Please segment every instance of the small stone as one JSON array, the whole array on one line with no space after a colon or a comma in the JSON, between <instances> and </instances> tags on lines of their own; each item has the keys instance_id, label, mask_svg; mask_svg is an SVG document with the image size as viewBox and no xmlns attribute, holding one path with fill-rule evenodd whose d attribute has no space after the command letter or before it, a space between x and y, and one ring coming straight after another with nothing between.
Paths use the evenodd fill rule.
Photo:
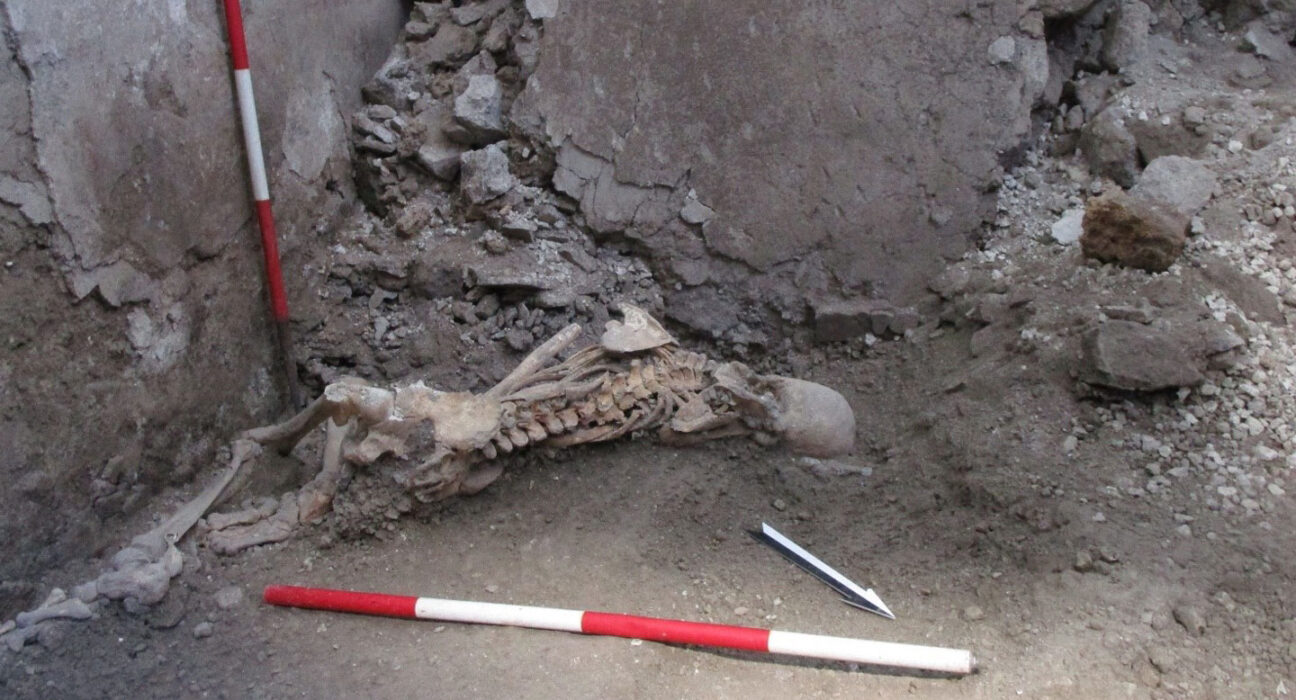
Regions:
<instances>
[{"instance_id":1,"label":"small stone","mask_svg":"<svg viewBox=\"0 0 1296 700\"><path fill-rule=\"evenodd\" d=\"M1073 435L1069 435L1064 438L1061 446L1064 454L1071 454L1075 452L1078 446L1078 438Z\"/></svg>"},{"instance_id":2,"label":"small stone","mask_svg":"<svg viewBox=\"0 0 1296 700\"><path fill-rule=\"evenodd\" d=\"M239 586L235 585L231 585L220 589L215 594L215 600L218 607L223 610L227 610L235 607L243 601L244 595L243 589Z\"/></svg>"},{"instance_id":3,"label":"small stone","mask_svg":"<svg viewBox=\"0 0 1296 700\"><path fill-rule=\"evenodd\" d=\"M483 245L488 252L494 255L501 255L507 252L510 248L510 244L508 240L498 232L493 230L488 230L483 235L481 240Z\"/></svg>"},{"instance_id":4,"label":"small stone","mask_svg":"<svg viewBox=\"0 0 1296 700\"><path fill-rule=\"evenodd\" d=\"M1191 538L1193 534L1190 525L1186 523L1178 525L1175 529L1176 533L1180 536L1187 538Z\"/></svg>"},{"instance_id":5,"label":"small stone","mask_svg":"<svg viewBox=\"0 0 1296 700\"><path fill-rule=\"evenodd\" d=\"M772 501L772 507L776 510L781 512L787 510L787 504L782 498L777 498Z\"/></svg>"},{"instance_id":6,"label":"small stone","mask_svg":"<svg viewBox=\"0 0 1296 700\"><path fill-rule=\"evenodd\" d=\"M211 622L204 621L204 622L199 623L193 628L192 633L196 639L204 639L212 636L214 630Z\"/></svg>"},{"instance_id":7,"label":"small stone","mask_svg":"<svg viewBox=\"0 0 1296 700\"><path fill-rule=\"evenodd\" d=\"M482 149L463 153L460 158L461 166L461 177L460 190L471 203L480 204L499 197L513 188L517 182L509 169L508 157L498 145L493 144Z\"/></svg>"},{"instance_id":8,"label":"small stone","mask_svg":"<svg viewBox=\"0 0 1296 700\"><path fill-rule=\"evenodd\" d=\"M1080 550L1076 555L1073 565L1073 569L1078 572L1085 573L1093 570L1094 566L1092 555L1086 550Z\"/></svg>"},{"instance_id":9,"label":"small stone","mask_svg":"<svg viewBox=\"0 0 1296 700\"><path fill-rule=\"evenodd\" d=\"M456 124L463 128L468 144L483 145L501 140L505 135L502 113L502 102L503 92L499 82L494 75L472 75L465 90L454 101L453 117Z\"/></svg>"},{"instance_id":10,"label":"small stone","mask_svg":"<svg viewBox=\"0 0 1296 700\"><path fill-rule=\"evenodd\" d=\"M1275 461L1280 457L1280 453L1266 445L1261 444L1256 446L1253 450L1255 457L1261 461L1266 462Z\"/></svg>"},{"instance_id":11,"label":"small stone","mask_svg":"<svg viewBox=\"0 0 1296 700\"><path fill-rule=\"evenodd\" d=\"M1016 53L1016 43L1012 36L1001 36L993 41L988 48L989 59L992 64L1003 64L1012 62Z\"/></svg>"},{"instance_id":12,"label":"small stone","mask_svg":"<svg viewBox=\"0 0 1296 700\"><path fill-rule=\"evenodd\" d=\"M1190 127L1195 127L1203 125L1206 120L1206 113L1205 109L1199 106L1191 106L1184 108L1182 117L1184 125Z\"/></svg>"},{"instance_id":13,"label":"small stone","mask_svg":"<svg viewBox=\"0 0 1296 700\"><path fill-rule=\"evenodd\" d=\"M1052 224L1050 231L1052 237L1055 242L1065 245L1069 245L1078 241L1083 233L1083 221L1085 213L1083 208L1078 207L1066 211L1061 218Z\"/></svg>"},{"instance_id":14,"label":"small stone","mask_svg":"<svg viewBox=\"0 0 1296 700\"><path fill-rule=\"evenodd\" d=\"M1088 120L1081 132L1079 146L1091 171L1096 175L1108 177L1123 187L1133 187L1139 173L1137 141L1113 108L1107 108Z\"/></svg>"},{"instance_id":15,"label":"small stone","mask_svg":"<svg viewBox=\"0 0 1296 700\"><path fill-rule=\"evenodd\" d=\"M450 141L439 130L429 136L415 153L415 159L418 164L438 179L449 182L454 180L459 173L461 162L461 156L464 151L463 147Z\"/></svg>"},{"instance_id":16,"label":"small stone","mask_svg":"<svg viewBox=\"0 0 1296 700\"><path fill-rule=\"evenodd\" d=\"M1270 482L1266 487L1267 491L1273 496L1278 497L1285 495L1285 491L1279 484Z\"/></svg>"},{"instance_id":17,"label":"small stone","mask_svg":"<svg viewBox=\"0 0 1296 700\"><path fill-rule=\"evenodd\" d=\"M501 588L496 584L489 584L485 586L486 593L496 594Z\"/></svg>"},{"instance_id":18,"label":"small stone","mask_svg":"<svg viewBox=\"0 0 1296 700\"><path fill-rule=\"evenodd\" d=\"M713 218L715 213L712 209L699 201L695 198L689 196L680 211L680 217L687 223L695 225L699 225L704 224Z\"/></svg>"},{"instance_id":19,"label":"small stone","mask_svg":"<svg viewBox=\"0 0 1296 700\"><path fill-rule=\"evenodd\" d=\"M529 331L517 329L511 329L505 332L505 341L511 349L521 352L529 350L534 343L534 337Z\"/></svg>"},{"instance_id":20,"label":"small stone","mask_svg":"<svg viewBox=\"0 0 1296 700\"><path fill-rule=\"evenodd\" d=\"M1208 627L1205 616L1201 609L1191 603L1181 602L1172 608L1172 614L1175 620L1188 631L1189 635L1201 637Z\"/></svg>"},{"instance_id":21,"label":"small stone","mask_svg":"<svg viewBox=\"0 0 1296 700\"><path fill-rule=\"evenodd\" d=\"M1098 523L1103 523L1107 520L1103 512L1100 511L1095 513L1091 518L1093 522Z\"/></svg>"},{"instance_id":22,"label":"small stone","mask_svg":"<svg viewBox=\"0 0 1296 700\"><path fill-rule=\"evenodd\" d=\"M882 300L866 299L841 301L825 301L813 305L815 338L817 342L835 342L860 337L869 333L879 335L884 333L895 318L894 307Z\"/></svg>"},{"instance_id":23,"label":"small stone","mask_svg":"<svg viewBox=\"0 0 1296 700\"><path fill-rule=\"evenodd\" d=\"M477 52L479 38L477 32L452 22L442 22L433 37L425 41L410 44L410 60L422 67L456 66Z\"/></svg>"},{"instance_id":24,"label":"small stone","mask_svg":"<svg viewBox=\"0 0 1296 700\"><path fill-rule=\"evenodd\" d=\"M985 613L978 605L970 605L965 607L962 613L965 620L972 621L978 621L985 618Z\"/></svg>"},{"instance_id":25,"label":"small stone","mask_svg":"<svg viewBox=\"0 0 1296 700\"><path fill-rule=\"evenodd\" d=\"M1248 24L1241 45L1242 49L1267 59L1278 61L1292 58L1292 50L1287 41L1267 29L1264 25L1262 20L1257 19Z\"/></svg>"},{"instance_id":26,"label":"small stone","mask_svg":"<svg viewBox=\"0 0 1296 700\"><path fill-rule=\"evenodd\" d=\"M750 612L749 608L744 606L740 606L735 608L733 612L735 616L741 617L744 616Z\"/></svg>"},{"instance_id":27,"label":"small stone","mask_svg":"<svg viewBox=\"0 0 1296 700\"><path fill-rule=\"evenodd\" d=\"M51 223L54 215L51 203L43 187L29 183L23 182L7 176L0 176L0 200L17 207L31 225L41 225Z\"/></svg>"},{"instance_id":28,"label":"small stone","mask_svg":"<svg viewBox=\"0 0 1296 700\"><path fill-rule=\"evenodd\" d=\"M550 19L556 16L559 8L559 0L526 0L525 5L528 15L534 20Z\"/></svg>"}]
</instances>

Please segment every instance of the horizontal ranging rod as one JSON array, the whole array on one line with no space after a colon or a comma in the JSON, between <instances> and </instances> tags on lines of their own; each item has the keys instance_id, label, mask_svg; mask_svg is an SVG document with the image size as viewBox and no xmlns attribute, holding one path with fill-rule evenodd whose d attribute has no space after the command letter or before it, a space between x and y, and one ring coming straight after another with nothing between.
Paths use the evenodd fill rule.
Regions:
<instances>
[{"instance_id":1,"label":"horizontal ranging rod","mask_svg":"<svg viewBox=\"0 0 1296 700\"><path fill-rule=\"evenodd\" d=\"M265 588L264 601L274 605L381 616L523 627L770 653L965 675L976 671L976 663L970 651L964 650L769 630L756 628L598 612L289 586L272 586Z\"/></svg>"}]
</instances>

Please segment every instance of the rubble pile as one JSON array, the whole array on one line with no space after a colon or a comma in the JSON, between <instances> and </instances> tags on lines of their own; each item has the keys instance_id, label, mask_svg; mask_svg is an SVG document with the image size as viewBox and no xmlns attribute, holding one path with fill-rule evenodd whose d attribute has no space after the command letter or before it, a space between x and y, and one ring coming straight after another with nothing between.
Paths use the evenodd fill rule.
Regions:
<instances>
[{"instance_id":1,"label":"rubble pile","mask_svg":"<svg viewBox=\"0 0 1296 700\"><path fill-rule=\"evenodd\" d=\"M1068 431L1064 451L1121 448L1129 474L1082 497L1106 502L1129 498L1163 498L1176 512L1166 529L1192 537L1193 509L1204 507L1262 521L1288 490L1296 464L1296 334L1290 324L1296 301L1296 214L1291 193L1296 190L1296 98L1289 84L1273 85L1274 77L1291 73L1290 47L1274 47L1271 56L1255 52L1267 30L1259 19L1237 32L1199 30L1196 50L1153 36L1132 60L1079 60L1080 72L1064 85L1064 101L1051 129L1004 179L999 198L999 217L980 248L946 271L931 287L944 299L943 322L973 330L969 351L977 358L1030 356L1080 397L1100 399L1092 413ZM1181 76L1200 45L1218 50L1227 60L1186 82Z\"/></svg>"},{"instance_id":2,"label":"rubble pile","mask_svg":"<svg viewBox=\"0 0 1296 700\"><path fill-rule=\"evenodd\" d=\"M628 302L660 313L663 294L646 264L621 246L596 244L572 201L552 190L553 154L543 152L509 121L509 109L536 64L536 42L554 8L547 4L494 1L469 4L415 3L402 40L362 94L369 104L352 117L357 189L366 205L339 233L326 265L324 285L308 304L317 314L309 320L301 359L312 381L321 385L348 374L390 379L404 378L415 366L459 364L462 353L441 340L450 332L466 347L483 349L472 361L479 371L465 380L469 385L484 383L509 360L572 322L599 329L617 303ZM362 330L360 340L346 335L354 327Z\"/></svg>"}]
</instances>

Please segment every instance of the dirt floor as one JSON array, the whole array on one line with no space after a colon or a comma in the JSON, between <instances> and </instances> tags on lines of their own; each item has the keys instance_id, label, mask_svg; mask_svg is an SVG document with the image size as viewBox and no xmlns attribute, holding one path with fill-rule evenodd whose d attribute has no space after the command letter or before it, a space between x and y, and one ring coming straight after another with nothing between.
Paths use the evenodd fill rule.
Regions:
<instances>
[{"instance_id":1,"label":"dirt floor","mask_svg":"<svg viewBox=\"0 0 1296 700\"><path fill-rule=\"evenodd\" d=\"M807 460L739 438L683 449L645 438L566 450L538 449L506 457L504 477L476 496L417 506L377 473L360 472L338 496L332 513L280 543L217 556L200 534L183 539L184 569L153 607L97 600L91 620L42 622L29 639L10 631L0 646L0 693L8 697L571 697L1277 698L1296 685L1296 512L1290 494L1296 462L1296 224L1296 59L1281 42L1263 62L1240 36L1202 25L1180 37L1155 35L1143 61L1116 75L1077 68L1039 137L1002 177L997 220L986 225L978 247L933 281L917 327L815 346L806 327L710 336L672 317L661 272L612 240L592 241L565 203L533 173L494 222L466 216L454 186L434 187L389 153L370 176L392 210L385 221L363 211L328 236L328 257L313 263L299 310L303 376L313 391L347 373L384 383L417 376L446 389L479 390L500 378L525 351L572 320L596 332L616 301L633 301L668 319L685 346L836 388L857 415L856 451L838 462ZM275 608L261 602L261 590L277 583L631 613L970 649L981 671L963 678L541 631L395 620ZM1122 181L1133 197L1181 204L1183 252L1160 272L1101 264L1081 254L1081 215ZM895 621L856 610L746 533L767 521L887 601ZM258 475L231 500L289 492L313 477L320 441L315 437L289 457L265 457ZM95 577L110 551L46 572L40 593ZM123 530L145 531L195 490L173 484ZM415 263L452 257L476 272L478 286L431 285L446 275ZM514 214L529 219L508 241L492 228ZM543 288L533 279L562 269L573 288Z\"/></svg>"},{"instance_id":2,"label":"dirt floor","mask_svg":"<svg viewBox=\"0 0 1296 700\"><path fill-rule=\"evenodd\" d=\"M965 334L949 333L931 341L877 345L858 358L817 353L805 358L810 378L842 388L858 411L862 474L816 476L785 454L739 440L680 450L642 441L577 449L563 459L519 458L501 481L482 494L388 522L375 537L344 538L318 533L228 558L201 551L162 605L140 616L110 606L94 623L59 622L20 655L3 652L3 685L10 697L409 697L430 692L443 697L842 697L1273 697L1285 693L1296 651L1291 604L1293 510L1285 499L1261 521L1192 506L1197 479L1178 480L1161 498L1129 498L1104 492L1133 469L1101 427L1068 456L1060 446L1073 421L1096 422L1098 406L1055 391L1030 364L1004 366L968 379ZM258 598L263 586L284 583L637 613L972 649L983 666L979 675L957 678L538 631L382 619L272 608ZM881 595L898 616L891 621L845 606L829 590L744 533L764 519ZM1132 429L1151 429L1156 403L1127 405ZM1191 513L1192 537L1175 533L1184 511Z\"/></svg>"}]
</instances>

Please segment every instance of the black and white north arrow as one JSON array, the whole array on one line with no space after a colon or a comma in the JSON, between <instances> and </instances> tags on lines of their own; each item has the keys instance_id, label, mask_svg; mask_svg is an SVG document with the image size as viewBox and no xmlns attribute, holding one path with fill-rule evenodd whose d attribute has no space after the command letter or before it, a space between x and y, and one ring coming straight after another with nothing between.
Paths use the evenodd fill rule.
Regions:
<instances>
[{"instance_id":1,"label":"black and white north arrow","mask_svg":"<svg viewBox=\"0 0 1296 700\"><path fill-rule=\"evenodd\" d=\"M771 546L785 557L816 577L843 596L843 602L894 620L895 616L880 598L870 589L863 588L782 534L766 523L762 523L761 532L751 531L752 535Z\"/></svg>"}]
</instances>

